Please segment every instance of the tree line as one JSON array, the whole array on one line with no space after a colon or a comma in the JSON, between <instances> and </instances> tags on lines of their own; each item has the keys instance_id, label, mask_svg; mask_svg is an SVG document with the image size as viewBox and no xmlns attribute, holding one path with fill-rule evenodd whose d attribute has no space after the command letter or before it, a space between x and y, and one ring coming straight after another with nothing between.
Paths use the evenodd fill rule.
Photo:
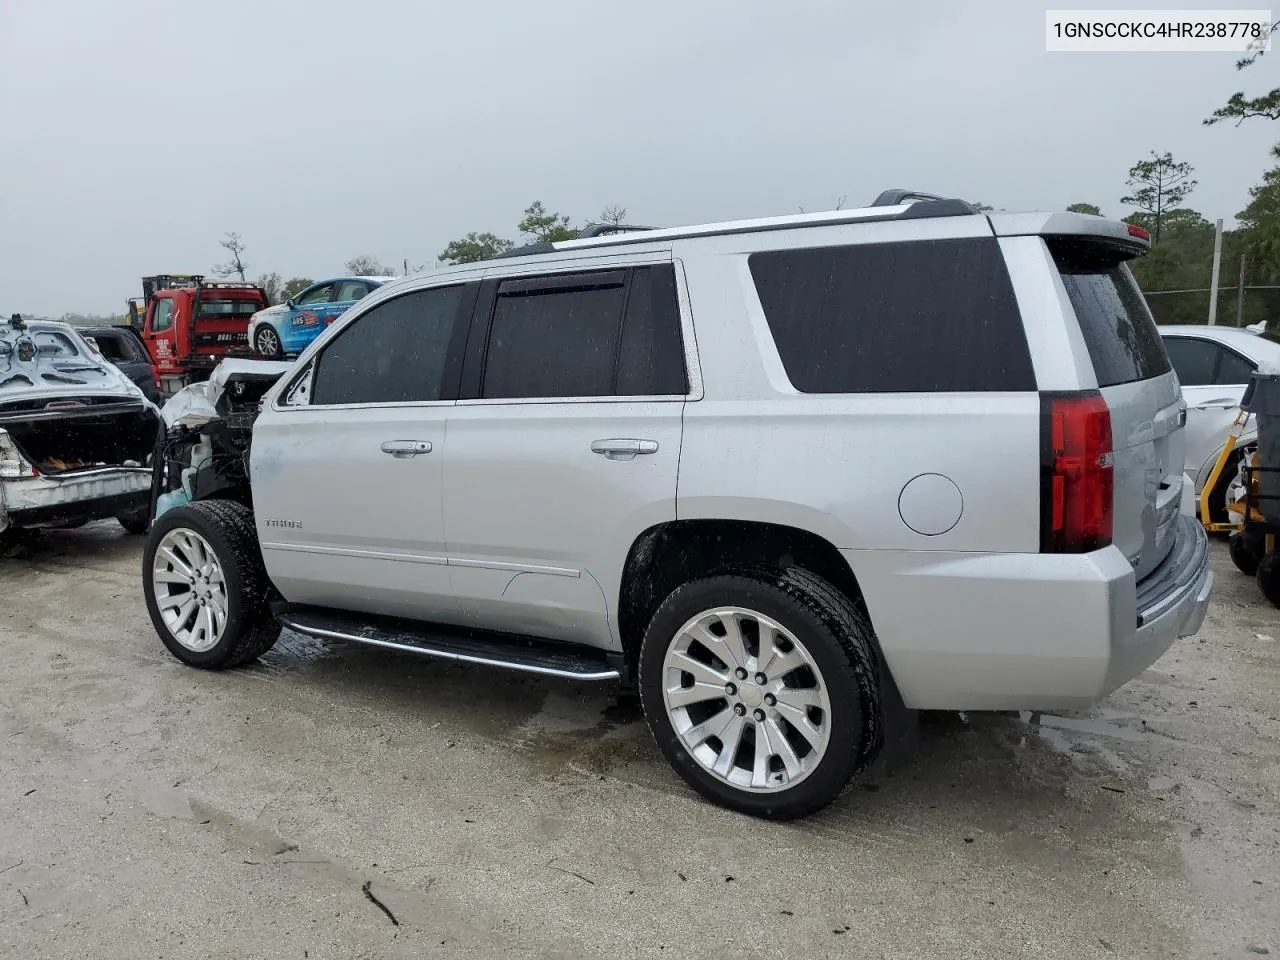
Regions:
<instances>
[{"instance_id":1,"label":"tree line","mask_svg":"<svg viewBox=\"0 0 1280 960\"><path fill-rule=\"evenodd\" d=\"M1215 231L1214 223L1186 203L1197 185L1191 164L1175 160L1169 153L1153 153L1130 168L1126 181L1130 191L1120 201L1137 209L1122 219L1148 229L1154 242L1149 253L1130 264L1159 323L1205 323L1208 317ZM1238 227L1223 234L1217 323L1236 324L1238 307L1243 306L1240 322L1247 325L1266 320L1271 331L1280 333L1280 288L1280 266L1280 147L1271 148L1272 167L1262 172L1260 181L1249 190L1249 204L1235 215ZM1208 127L1231 121L1234 126L1258 119L1280 120L1280 87L1253 97L1239 90L1202 122ZM1246 70L1265 54L1260 46L1235 64L1238 71ZM1078 204L1069 209L1100 214L1096 206Z\"/></svg>"}]
</instances>

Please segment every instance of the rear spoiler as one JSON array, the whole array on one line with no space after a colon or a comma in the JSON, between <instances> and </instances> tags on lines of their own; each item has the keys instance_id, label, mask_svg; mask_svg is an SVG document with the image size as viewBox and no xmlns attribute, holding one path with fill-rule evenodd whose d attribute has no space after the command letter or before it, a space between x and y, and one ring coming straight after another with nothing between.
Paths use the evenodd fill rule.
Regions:
<instances>
[{"instance_id":1,"label":"rear spoiler","mask_svg":"<svg viewBox=\"0 0 1280 960\"><path fill-rule=\"evenodd\" d=\"M1095 238L1108 244L1125 248L1133 257L1146 253L1151 247L1149 233L1140 226L1093 215L1067 212L1049 213L993 213L987 215L996 236L1051 236L1084 239Z\"/></svg>"}]
</instances>

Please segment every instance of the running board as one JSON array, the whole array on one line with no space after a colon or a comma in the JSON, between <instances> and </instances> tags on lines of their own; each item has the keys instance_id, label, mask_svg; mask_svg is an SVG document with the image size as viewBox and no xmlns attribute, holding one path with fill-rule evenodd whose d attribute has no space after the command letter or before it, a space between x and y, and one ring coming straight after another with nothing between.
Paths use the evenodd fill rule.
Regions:
<instances>
[{"instance_id":1,"label":"running board","mask_svg":"<svg viewBox=\"0 0 1280 960\"><path fill-rule=\"evenodd\" d=\"M441 659L505 668L534 674L579 680L604 681L621 679L620 658L606 651L591 647L521 636L482 631L464 631L411 620L348 613L321 608L288 606L278 611L277 617L284 626L310 637L342 640Z\"/></svg>"}]
</instances>

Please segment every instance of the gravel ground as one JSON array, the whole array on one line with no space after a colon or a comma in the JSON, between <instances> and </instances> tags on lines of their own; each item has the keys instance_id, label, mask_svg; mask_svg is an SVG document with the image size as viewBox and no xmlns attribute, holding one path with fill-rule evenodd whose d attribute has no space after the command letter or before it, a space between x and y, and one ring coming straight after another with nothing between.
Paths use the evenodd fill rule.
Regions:
<instances>
[{"instance_id":1,"label":"gravel ground","mask_svg":"<svg viewBox=\"0 0 1280 960\"><path fill-rule=\"evenodd\" d=\"M1205 628L1094 710L1062 717L936 716L923 723L915 750L854 785L832 809L799 824L775 825L745 819L701 803L664 764L637 714L614 701L611 688L552 682L287 636L258 666L227 674L202 673L174 662L155 638L139 596L139 541L105 523L42 538L27 556L0 562L0 957L155 958L682 957L1159 957L1251 957L1280 952L1280 617L1214 545L1218 586Z\"/></svg>"}]
</instances>

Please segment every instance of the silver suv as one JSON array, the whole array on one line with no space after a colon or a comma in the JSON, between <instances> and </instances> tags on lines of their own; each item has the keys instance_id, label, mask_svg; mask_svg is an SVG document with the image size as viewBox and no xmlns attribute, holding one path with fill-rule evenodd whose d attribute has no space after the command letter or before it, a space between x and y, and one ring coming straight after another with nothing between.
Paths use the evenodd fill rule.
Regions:
<instances>
[{"instance_id":1,"label":"silver suv","mask_svg":"<svg viewBox=\"0 0 1280 960\"><path fill-rule=\"evenodd\" d=\"M184 663L213 669L243 664L270 648L283 625L303 634L560 677L635 685L657 742L676 770L704 797L751 815L790 819L822 808L878 754L897 709L1061 709L1091 704L1134 676L1203 622L1213 579L1183 473L1185 408L1163 344L1125 262L1149 247L1139 227L1078 214L981 215L962 202L892 190L865 209L669 229L636 229L519 249L504 257L385 284L332 325L264 396L246 457L248 482L195 483L192 501L155 519L144 561L146 603L163 643Z\"/></svg>"}]
</instances>

